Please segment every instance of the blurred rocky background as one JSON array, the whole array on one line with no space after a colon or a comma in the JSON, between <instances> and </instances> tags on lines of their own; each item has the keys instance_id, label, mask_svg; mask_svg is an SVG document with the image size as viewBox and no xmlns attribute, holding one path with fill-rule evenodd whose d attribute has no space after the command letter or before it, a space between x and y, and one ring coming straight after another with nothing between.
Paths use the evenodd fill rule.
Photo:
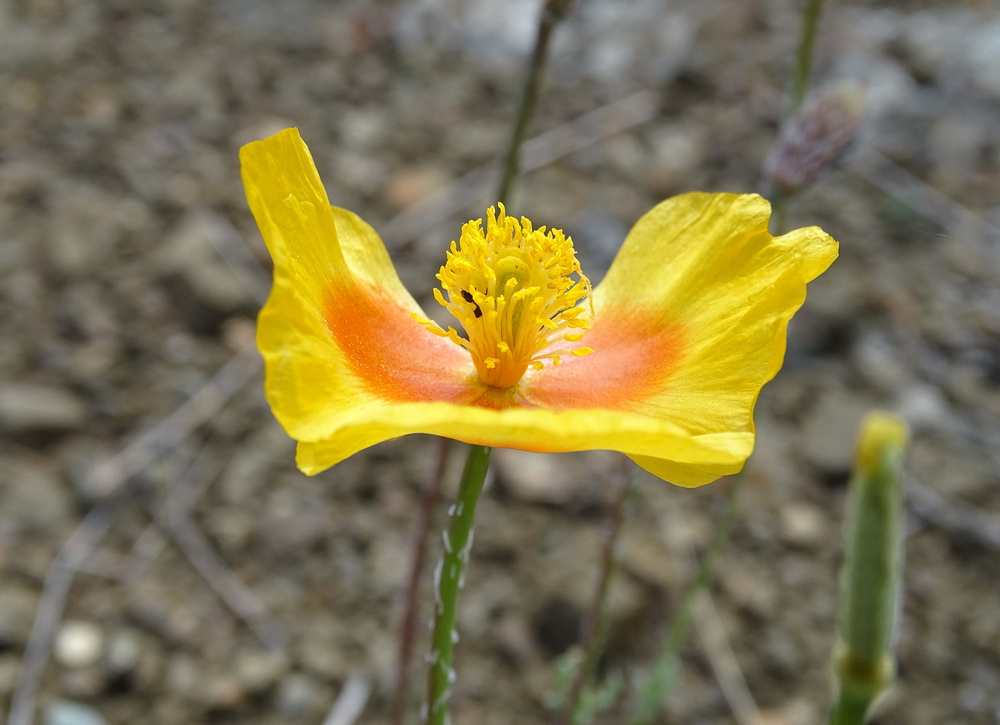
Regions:
<instances>
[{"instance_id":1,"label":"blurred rocky background","mask_svg":"<svg viewBox=\"0 0 1000 725\"><path fill-rule=\"evenodd\" d=\"M422 435L377 446L310 480L294 470L292 445L268 412L253 338L254 318L269 287L269 261L244 200L236 161L239 145L296 124L311 147L334 204L353 209L383 233L407 286L426 303L446 246L489 203L497 180L489 168L503 149L539 0L320 1L316 0L5 0L0 18L0 713L16 706L17 724L345 723L344 696L365 707L357 722L385 722L391 697L398 623L422 485L435 465L436 443ZM815 86L854 80L864 89L866 119L844 166L789 203L789 225L820 224L841 241L841 258L815 286L791 328L786 365L758 403L758 450L750 462L741 515L684 652L682 679L662 722L794 725L821 722L828 704L841 514L856 425L872 405L901 412L913 428L907 582L899 642L900 678L879 724L1000 723L1000 17L990 0L827 3L817 51ZM631 224L660 198L688 190L763 192L762 163L780 125L800 22L799 0L580 0L556 39L522 182L510 210L573 234L590 277L597 282ZM500 451L481 511L460 615L456 723L544 723L554 659L571 645L594 588L605 510L620 471L619 455L601 452L543 457ZM689 492L645 478L625 534L622 576L615 582L607 672L641 673L718 519L726 482ZM752 700L727 698L728 686L744 682Z\"/></svg>"}]
</instances>

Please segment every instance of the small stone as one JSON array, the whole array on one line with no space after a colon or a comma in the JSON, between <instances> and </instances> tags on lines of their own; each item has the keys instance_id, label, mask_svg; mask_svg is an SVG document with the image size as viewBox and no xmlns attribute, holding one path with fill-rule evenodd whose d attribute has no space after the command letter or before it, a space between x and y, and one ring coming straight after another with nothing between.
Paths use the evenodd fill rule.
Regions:
<instances>
[{"instance_id":1,"label":"small stone","mask_svg":"<svg viewBox=\"0 0 1000 725\"><path fill-rule=\"evenodd\" d=\"M923 383L914 383L906 387L900 394L896 411L907 423L913 432L928 431L946 433L954 430L953 415L947 400L939 388Z\"/></svg>"},{"instance_id":2,"label":"small stone","mask_svg":"<svg viewBox=\"0 0 1000 725\"><path fill-rule=\"evenodd\" d=\"M497 623L491 627L495 643L501 654L512 663L521 666L538 659L539 655L529 624L520 614L508 614Z\"/></svg>"},{"instance_id":3,"label":"small stone","mask_svg":"<svg viewBox=\"0 0 1000 725\"><path fill-rule=\"evenodd\" d=\"M247 693L237 678L228 673L221 673L209 677L207 681L201 682L197 691L201 694L202 703L212 710L223 711L231 711L239 709L245 702Z\"/></svg>"},{"instance_id":4,"label":"small stone","mask_svg":"<svg viewBox=\"0 0 1000 725\"><path fill-rule=\"evenodd\" d=\"M162 686L163 670L163 657L157 642L134 629L121 629L111 634L105 649L104 663L105 673L108 678L116 683L115 687L128 688L140 691L155 691Z\"/></svg>"},{"instance_id":5,"label":"small stone","mask_svg":"<svg viewBox=\"0 0 1000 725\"><path fill-rule=\"evenodd\" d=\"M540 504L559 505L594 501L595 495L591 488L592 481L586 470L574 469L575 463L567 457L548 454L542 454L510 449L497 449L493 455L499 486L516 499ZM596 466L602 466L605 461L599 460L601 452L589 452L589 462Z\"/></svg>"},{"instance_id":6,"label":"small stone","mask_svg":"<svg viewBox=\"0 0 1000 725\"><path fill-rule=\"evenodd\" d=\"M281 652L254 649L243 653L236 659L236 674L244 688L251 693L256 694L270 689L288 670L288 658Z\"/></svg>"},{"instance_id":7,"label":"small stone","mask_svg":"<svg viewBox=\"0 0 1000 725\"><path fill-rule=\"evenodd\" d=\"M38 600L38 592L8 580L0 590L0 649L11 649L20 650L26 642L28 633L31 629Z\"/></svg>"},{"instance_id":8,"label":"small stone","mask_svg":"<svg viewBox=\"0 0 1000 725\"><path fill-rule=\"evenodd\" d=\"M130 674L138 665L142 652L142 645L139 637L133 630L123 630L114 633L110 639L107 647L105 661L107 667L112 675Z\"/></svg>"},{"instance_id":9,"label":"small stone","mask_svg":"<svg viewBox=\"0 0 1000 725\"><path fill-rule=\"evenodd\" d=\"M69 701L57 701L47 708L45 714L45 725L106 725L106 721L98 712L91 708L81 704Z\"/></svg>"},{"instance_id":10,"label":"small stone","mask_svg":"<svg viewBox=\"0 0 1000 725\"><path fill-rule=\"evenodd\" d=\"M673 554L662 538L654 532L627 531L624 537L621 558L621 565L623 570L647 583L662 587L668 590L676 584L677 573Z\"/></svg>"},{"instance_id":11,"label":"small stone","mask_svg":"<svg viewBox=\"0 0 1000 725\"><path fill-rule=\"evenodd\" d=\"M827 530L828 514L824 510L813 504L805 502L793 502L786 505L780 512L781 533L785 541L793 545L808 548L813 548L817 547L827 540L828 534Z\"/></svg>"},{"instance_id":12,"label":"small stone","mask_svg":"<svg viewBox=\"0 0 1000 725\"><path fill-rule=\"evenodd\" d=\"M68 667L83 667L97 662L101 656L104 645L104 637L103 632L99 626L91 622L71 620L64 623L57 635L54 646L55 657L60 663Z\"/></svg>"},{"instance_id":13,"label":"small stone","mask_svg":"<svg viewBox=\"0 0 1000 725\"><path fill-rule=\"evenodd\" d=\"M828 474L843 474L851 470L859 425L865 414L874 406L869 401L856 397L841 390L832 389L825 392L809 413L804 425L801 453L808 462Z\"/></svg>"},{"instance_id":14,"label":"small stone","mask_svg":"<svg viewBox=\"0 0 1000 725\"><path fill-rule=\"evenodd\" d=\"M72 495L48 462L39 462L14 459L4 462L5 484L0 490L0 523L8 522L14 531L32 532L55 537L72 514Z\"/></svg>"},{"instance_id":15,"label":"small stone","mask_svg":"<svg viewBox=\"0 0 1000 725\"><path fill-rule=\"evenodd\" d=\"M296 719L305 717L315 712L322 706L324 698L322 690L316 681L307 675L300 673L293 673L282 680L275 698L276 708L280 714L289 719Z\"/></svg>"},{"instance_id":16,"label":"small stone","mask_svg":"<svg viewBox=\"0 0 1000 725\"><path fill-rule=\"evenodd\" d=\"M87 419L87 408L75 395L60 387L28 383L9 383L0 386L0 428L12 432L20 432L46 430L73 430L81 427Z\"/></svg>"},{"instance_id":17,"label":"small stone","mask_svg":"<svg viewBox=\"0 0 1000 725\"><path fill-rule=\"evenodd\" d=\"M186 214L164 241L159 263L164 272L180 274L197 298L214 309L226 312L236 311L250 302L250 294L220 255L228 243L243 244L242 240L233 240L234 231L225 220L214 212L204 209L196 209Z\"/></svg>"},{"instance_id":18,"label":"small stone","mask_svg":"<svg viewBox=\"0 0 1000 725\"><path fill-rule=\"evenodd\" d=\"M97 697L106 690L107 681L100 668L94 665L64 670L60 677L60 692L68 697L89 700Z\"/></svg>"},{"instance_id":19,"label":"small stone","mask_svg":"<svg viewBox=\"0 0 1000 725\"><path fill-rule=\"evenodd\" d=\"M14 690L19 679L21 668L21 664L19 655L8 655L0 656L0 700L8 698Z\"/></svg>"},{"instance_id":20,"label":"small stone","mask_svg":"<svg viewBox=\"0 0 1000 725\"><path fill-rule=\"evenodd\" d=\"M448 180L447 175L440 169L429 167L418 167L420 168L405 169L395 172L390 179L385 191L386 202L395 209L400 210L407 208L426 198L446 184Z\"/></svg>"}]
</instances>

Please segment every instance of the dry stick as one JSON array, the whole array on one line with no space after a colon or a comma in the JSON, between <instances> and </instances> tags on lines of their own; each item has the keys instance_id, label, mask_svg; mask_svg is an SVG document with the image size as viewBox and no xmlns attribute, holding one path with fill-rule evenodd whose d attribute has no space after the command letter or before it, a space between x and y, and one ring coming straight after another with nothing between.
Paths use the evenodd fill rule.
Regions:
<instances>
[{"instance_id":1,"label":"dry stick","mask_svg":"<svg viewBox=\"0 0 1000 725\"><path fill-rule=\"evenodd\" d=\"M582 695L595 676L600 657L606 644L608 624L606 603L610 589L610 584L617 571L620 560L620 537L623 524L637 489L638 468L630 464L629 459L624 458L616 496L607 514L606 527L601 563L594 599L581 629L581 646L584 656L575 674L570 692L560 722L566 725L575 721Z\"/></svg>"},{"instance_id":2,"label":"dry stick","mask_svg":"<svg viewBox=\"0 0 1000 725\"><path fill-rule=\"evenodd\" d=\"M170 504L173 497L165 504L157 506L146 504L147 510L159 526L169 535L194 568L229 609L248 626L265 647L277 650L283 647L285 638L279 627L270 617L262 602L225 565L193 521L188 510Z\"/></svg>"},{"instance_id":3,"label":"dry stick","mask_svg":"<svg viewBox=\"0 0 1000 725\"><path fill-rule=\"evenodd\" d=\"M117 500L110 498L92 507L74 532L64 544L46 574L41 597L27 644L23 664L12 699L8 725L32 725L39 682L48 660L51 644L64 612L68 594L77 570L109 528L115 516Z\"/></svg>"},{"instance_id":4,"label":"dry stick","mask_svg":"<svg viewBox=\"0 0 1000 725\"><path fill-rule=\"evenodd\" d=\"M944 229L953 228L958 222L966 222L976 226L985 234L995 238L1000 237L1000 227L962 205L892 161L870 146L855 156L853 166L859 176L888 195L904 202L917 213L931 220Z\"/></svg>"},{"instance_id":5,"label":"dry stick","mask_svg":"<svg viewBox=\"0 0 1000 725\"><path fill-rule=\"evenodd\" d=\"M438 438L437 459L432 474L423 489L419 521L411 543L412 556L403 615L400 630L395 689L392 702L390 722L396 725L401 725L403 721L415 636L417 618L419 611L419 590L426 564L427 541L433 524L434 514L440 499L445 470L452 444L451 439Z\"/></svg>"},{"instance_id":6,"label":"dry stick","mask_svg":"<svg viewBox=\"0 0 1000 725\"><path fill-rule=\"evenodd\" d=\"M701 639L714 674L738 725L762 725L763 721L732 649L709 589L704 589L697 606L692 609L692 616L695 627Z\"/></svg>"},{"instance_id":7,"label":"dry stick","mask_svg":"<svg viewBox=\"0 0 1000 725\"><path fill-rule=\"evenodd\" d=\"M346 682L331 710L322 725L353 725L362 712L370 694L371 688L371 682L367 679L353 675Z\"/></svg>"},{"instance_id":8,"label":"dry stick","mask_svg":"<svg viewBox=\"0 0 1000 725\"><path fill-rule=\"evenodd\" d=\"M116 494L123 492L123 484L163 452L175 446L195 428L217 412L227 400L245 384L259 369L259 358L252 348L246 348L236 355L197 393L168 416L142 434L117 455L97 468L91 476L90 490L102 494L102 500L95 505L63 546L46 575L39 604L26 649L23 665L13 697L8 725L30 725L33 719L39 680L46 665L55 633L62 616L75 573L108 529L115 515Z\"/></svg>"},{"instance_id":9,"label":"dry stick","mask_svg":"<svg viewBox=\"0 0 1000 725\"><path fill-rule=\"evenodd\" d=\"M220 457L213 460L209 454L211 437L209 436L194 460L177 482L170 490L168 500L162 505L172 520L187 516L197 502L220 472L226 460ZM135 540L121 567L121 580L132 584L139 578L167 544L167 539L163 534L163 528L153 520ZM232 433L236 437L245 429L251 420L250 416L245 416L241 418L242 425Z\"/></svg>"},{"instance_id":10,"label":"dry stick","mask_svg":"<svg viewBox=\"0 0 1000 725\"><path fill-rule=\"evenodd\" d=\"M192 431L219 412L228 400L259 372L261 359L254 346L248 345L230 359L207 384L170 414L141 434L118 454L96 468L90 479L90 489L99 495L105 496L114 493L126 481L147 466L164 452L173 448Z\"/></svg>"}]
</instances>

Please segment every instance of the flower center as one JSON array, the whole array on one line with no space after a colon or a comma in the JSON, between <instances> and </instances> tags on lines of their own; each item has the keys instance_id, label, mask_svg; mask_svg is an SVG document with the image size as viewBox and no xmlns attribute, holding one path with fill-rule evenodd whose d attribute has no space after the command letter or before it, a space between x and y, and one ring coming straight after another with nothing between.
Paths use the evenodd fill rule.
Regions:
<instances>
[{"instance_id":1,"label":"flower center","mask_svg":"<svg viewBox=\"0 0 1000 725\"><path fill-rule=\"evenodd\" d=\"M446 261L439 273L440 289L434 289L435 299L453 314L463 326L466 338L450 326L446 331L430 320L421 320L431 332L450 339L469 351L482 382L488 386L507 389L516 386L528 369L542 370L546 361L558 366L564 354L580 356L594 352L589 348L566 345L579 342L591 324L592 304L579 304L591 295L591 284L580 268L571 240L561 230L533 229L530 220L507 217L503 204L499 204L499 214L492 206L488 211L484 232L482 220L473 220L464 225L459 243L452 242Z\"/></svg>"}]
</instances>

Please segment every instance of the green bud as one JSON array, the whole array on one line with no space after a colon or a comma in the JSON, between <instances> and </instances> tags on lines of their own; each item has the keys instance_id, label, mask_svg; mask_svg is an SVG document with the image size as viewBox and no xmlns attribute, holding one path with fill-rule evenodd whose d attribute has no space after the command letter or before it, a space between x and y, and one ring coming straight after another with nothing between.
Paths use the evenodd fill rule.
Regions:
<instances>
[{"instance_id":1,"label":"green bud","mask_svg":"<svg viewBox=\"0 0 1000 725\"><path fill-rule=\"evenodd\" d=\"M833 664L840 690L839 712L850 710L861 715L845 719L831 719L833 723L861 722L869 705L892 681L894 670L893 647L899 610L903 562L903 539L904 519L901 467L908 437L906 426L899 418L880 412L872 412L862 426L854 474L851 482L845 534L845 558L841 576L841 596L839 616L840 637ZM845 706L845 699L854 704L850 707Z\"/></svg>"}]
</instances>

